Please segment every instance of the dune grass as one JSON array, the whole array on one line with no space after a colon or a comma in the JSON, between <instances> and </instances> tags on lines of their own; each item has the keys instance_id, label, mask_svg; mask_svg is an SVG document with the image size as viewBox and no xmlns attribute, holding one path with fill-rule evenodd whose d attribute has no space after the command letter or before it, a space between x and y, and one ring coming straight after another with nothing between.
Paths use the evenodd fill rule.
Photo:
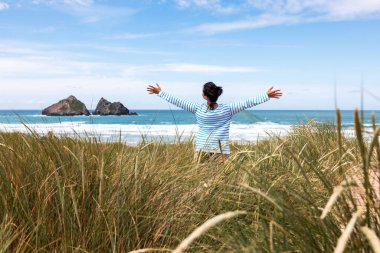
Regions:
<instances>
[{"instance_id":1,"label":"dune grass","mask_svg":"<svg viewBox=\"0 0 380 253\"><path fill-rule=\"evenodd\" d=\"M223 163L205 161L199 163L193 162L193 145L191 141L172 144L161 142L142 142L136 148L120 143L105 143L92 138L57 137L53 135L39 136L31 130L31 134L13 133L0 133L0 252L172 252L292 252L339 252L372 252L373 245L378 245L380 232L379 183L380 162L379 133L374 120L374 137L368 141L364 139L358 111L356 114L356 139L344 137L341 133L339 111L336 125L310 123L306 125L295 127L287 137L275 137L256 143L232 146L232 155Z\"/></svg>"}]
</instances>

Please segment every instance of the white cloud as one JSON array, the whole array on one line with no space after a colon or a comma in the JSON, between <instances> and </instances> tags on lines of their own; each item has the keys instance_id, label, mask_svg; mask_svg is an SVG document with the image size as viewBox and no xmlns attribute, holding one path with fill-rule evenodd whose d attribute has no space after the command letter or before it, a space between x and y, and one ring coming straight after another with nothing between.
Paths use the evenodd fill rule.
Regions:
<instances>
[{"instance_id":1,"label":"white cloud","mask_svg":"<svg viewBox=\"0 0 380 253\"><path fill-rule=\"evenodd\" d=\"M163 55L167 56L169 55L173 55L173 53L172 52L164 51L154 51L143 48L142 49L125 46L102 45L92 43L93 44L69 44L68 47L78 48L82 48L101 51L114 53L125 54L149 55Z\"/></svg>"},{"instance_id":2,"label":"white cloud","mask_svg":"<svg viewBox=\"0 0 380 253\"><path fill-rule=\"evenodd\" d=\"M97 4L91 1L77 0L75 1L71 0L69 1L73 3L67 3L64 5L60 4L53 6L58 10L69 14L79 18L79 19L85 23L96 23L103 20L110 20L131 15L136 12L134 9L126 7L116 7L109 5L103 5Z\"/></svg>"},{"instance_id":3,"label":"white cloud","mask_svg":"<svg viewBox=\"0 0 380 253\"><path fill-rule=\"evenodd\" d=\"M222 4L220 0L174 0L178 7L182 9L193 8L198 8L207 9L205 10L211 11L215 13L226 14L230 14L238 12L241 6L229 4Z\"/></svg>"},{"instance_id":4,"label":"white cloud","mask_svg":"<svg viewBox=\"0 0 380 253\"><path fill-rule=\"evenodd\" d=\"M8 4L4 2L0 2L0 11L3 10L9 9L9 4Z\"/></svg>"},{"instance_id":5,"label":"white cloud","mask_svg":"<svg viewBox=\"0 0 380 253\"><path fill-rule=\"evenodd\" d=\"M306 9L315 9L327 4L325 0L248 0L247 2L247 6L251 7L268 12L285 13L297 13L305 10Z\"/></svg>"},{"instance_id":6,"label":"white cloud","mask_svg":"<svg viewBox=\"0 0 380 253\"><path fill-rule=\"evenodd\" d=\"M57 4L62 3L72 5L91 6L94 2L93 0L32 0L32 3L37 5L40 4Z\"/></svg>"},{"instance_id":7,"label":"white cloud","mask_svg":"<svg viewBox=\"0 0 380 253\"><path fill-rule=\"evenodd\" d=\"M75 45L60 45L59 47L52 45L19 43L16 41L0 42L0 77L8 79L23 78L27 79L44 78L49 79L61 77L86 77L90 76L101 77L129 77L137 75L161 72L173 73L202 74L244 73L253 73L261 71L255 67L245 66L228 66L187 63L171 63L151 65L134 65L124 62L115 63L111 61L106 57L100 59L92 56L98 51L109 52L113 52L121 54L143 54L156 54L160 52L137 51L132 48L123 48L81 44ZM69 49L79 49L83 47L87 49L86 53L73 52Z\"/></svg>"},{"instance_id":8,"label":"white cloud","mask_svg":"<svg viewBox=\"0 0 380 253\"><path fill-rule=\"evenodd\" d=\"M64 3L69 4L77 4L83 6L89 6L93 4L93 0L64 0Z\"/></svg>"},{"instance_id":9,"label":"white cloud","mask_svg":"<svg viewBox=\"0 0 380 253\"><path fill-rule=\"evenodd\" d=\"M100 59L94 60L94 55L89 52L87 54L80 52L74 52L67 49L72 47L63 45L56 46L56 45L25 43L14 41L0 42L0 76L7 79L22 78L49 78L79 76L85 76L116 75L121 72L125 65L119 64L114 64L107 61L107 59L101 60ZM72 46L75 48L80 48L80 46Z\"/></svg>"},{"instance_id":10,"label":"white cloud","mask_svg":"<svg viewBox=\"0 0 380 253\"><path fill-rule=\"evenodd\" d=\"M142 39L146 38L153 37L160 35L159 33L124 33L120 34L112 36L109 36L105 39L113 39L130 40Z\"/></svg>"},{"instance_id":11,"label":"white cloud","mask_svg":"<svg viewBox=\"0 0 380 253\"><path fill-rule=\"evenodd\" d=\"M47 57L42 56L38 57L0 57L0 75L4 78L31 78L42 77L47 78L69 76L98 76L103 74L106 75L115 74L115 71L120 70L122 67L118 65L105 63L106 62L96 62L81 60L69 59L58 57Z\"/></svg>"},{"instance_id":12,"label":"white cloud","mask_svg":"<svg viewBox=\"0 0 380 253\"><path fill-rule=\"evenodd\" d=\"M109 19L113 19L130 15L134 14L137 11L132 8L108 5L99 3L99 1L89 0L33 0L32 3L36 5L40 5L41 4L46 5L54 9L68 14L79 18L82 22L90 24L92 23L96 23L103 20Z\"/></svg>"},{"instance_id":13,"label":"white cloud","mask_svg":"<svg viewBox=\"0 0 380 253\"><path fill-rule=\"evenodd\" d=\"M198 31L211 34L216 33L227 32L236 30L251 29L277 25L284 25L303 23L341 21L361 19L372 18L380 18L380 0L333 0L335 1L327 0L247 0L246 2L233 6L234 9L238 9L243 13L258 13L248 18L225 22L205 23L192 28L191 31ZM182 0L182 6L188 7L192 6L196 6L200 8L211 8L216 4L221 4L221 2L216 0L212 1L202 0L203 4L195 4L190 0L186 1Z\"/></svg>"},{"instance_id":14,"label":"white cloud","mask_svg":"<svg viewBox=\"0 0 380 253\"><path fill-rule=\"evenodd\" d=\"M235 66L229 66L209 65L186 63L172 63L170 64L151 65L139 66L132 66L125 69L124 73L127 75L139 74L143 73L156 72L166 72L187 73L203 73L210 74L233 73L250 73L259 72L259 69L253 67Z\"/></svg>"},{"instance_id":15,"label":"white cloud","mask_svg":"<svg viewBox=\"0 0 380 253\"><path fill-rule=\"evenodd\" d=\"M175 0L175 1L179 7L183 8L187 8L193 6L193 5L199 7L206 7L218 5L220 4L219 0Z\"/></svg>"},{"instance_id":16,"label":"white cloud","mask_svg":"<svg viewBox=\"0 0 380 253\"><path fill-rule=\"evenodd\" d=\"M32 4L38 5L41 4L52 4L58 2L55 0L32 0Z\"/></svg>"},{"instance_id":17,"label":"white cloud","mask_svg":"<svg viewBox=\"0 0 380 253\"><path fill-rule=\"evenodd\" d=\"M44 27L36 29L33 30L33 33L51 33L56 31L56 28L53 26L46 26L48 27Z\"/></svg>"},{"instance_id":18,"label":"white cloud","mask_svg":"<svg viewBox=\"0 0 380 253\"><path fill-rule=\"evenodd\" d=\"M379 12L380 8L380 0L333 0L335 1L327 0L248 0L248 5L266 12L276 13L297 14L301 13L305 15L308 10L315 13L322 13L329 16L334 17L346 17L350 18L358 15L360 16L369 14Z\"/></svg>"},{"instance_id":19,"label":"white cloud","mask_svg":"<svg viewBox=\"0 0 380 253\"><path fill-rule=\"evenodd\" d=\"M380 0L363 0L359 1L351 0L341 0L339 1L334 1L328 2L327 7L328 12L332 17L345 19L346 18L350 19L352 18L359 17L359 18L367 15L376 14L380 14Z\"/></svg>"},{"instance_id":20,"label":"white cloud","mask_svg":"<svg viewBox=\"0 0 380 253\"><path fill-rule=\"evenodd\" d=\"M295 24L301 21L299 17L295 16L280 16L264 15L258 17L246 20L241 20L229 22L204 24L191 28L190 31L195 31L204 33L209 34L219 33L233 31L237 30L252 29L270 26L284 24Z\"/></svg>"}]
</instances>

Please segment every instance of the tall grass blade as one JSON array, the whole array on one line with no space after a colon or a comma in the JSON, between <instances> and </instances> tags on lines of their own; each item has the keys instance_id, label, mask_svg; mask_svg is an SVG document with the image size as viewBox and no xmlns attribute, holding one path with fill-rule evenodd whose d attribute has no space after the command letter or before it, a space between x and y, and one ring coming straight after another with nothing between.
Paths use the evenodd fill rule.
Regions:
<instances>
[{"instance_id":1,"label":"tall grass blade","mask_svg":"<svg viewBox=\"0 0 380 253\"><path fill-rule=\"evenodd\" d=\"M370 243L371 246L374 253L380 253L380 239L379 239L374 231L367 227L361 227L361 230L365 235Z\"/></svg>"},{"instance_id":2,"label":"tall grass blade","mask_svg":"<svg viewBox=\"0 0 380 253\"><path fill-rule=\"evenodd\" d=\"M380 170L380 151L379 138L376 138L375 140L374 138L376 150L377 156L377 160L379 168ZM376 120L375 113L372 113L372 124L373 130L375 133L376 127Z\"/></svg>"},{"instance_id":3,"label":"tall grass blade","mask_svg":"<svg viewBox=\"0 0 380 253\"><path fill-rule=\"evenodd\" d=\"M189 247L192 242L203 234L205 233L211 228L223 221L234 217L238 215L246 214L246 212L244 211L232 211L234 212L229 212L218 215L208 220L207 221L197 228L185 239L171 252L176 253L180 253L182 252Z\"/></svg>"},{"instance_id":4,"label":"tall grass blade","mask_svg":"<svg viewBox=\"0 0 380 253\"><path fill-rule=\"evenodd\" d=\"M338 143L340 158L342 155L342 149L343 151L342 144L342 129L341 124L342 126L341 116L341 112L339 108L337 108L336 111L336 123L337 131Z\"/></svg>"},{"instance_id":5,"label":"tall grass blade","mask_svg":"<svg viewBox=\"0 0 380 253\"><path fill-rule=\"evenodd\" d=\"M372 154L375 147L378 146L378 142L380 131L380 126L376 128L373 134L373 139L371 143L368 151L368 155L367 159L368 163L367 165L369 168L372 157Z\"/></svg>"},{"instance_id":6,"label":"tall grass blade","mask_svg":"<svg viewBox=\"0 0 380 253\"><path fill-rule=\"evenodd\" d=\"M347 184L346 180L339 185L335 187L334 188L333 193L330 197L326 205L321 214L320 219L324 219L331 210L334 204L337 200L338 198L344 190L347 185Z\"/></svg>"},{"instance_id":7,"label":"tall grass blade","mask_svg":"<svg viewBox=\"0 0 380 253\"><path fill-rule=\"evenodd\" d=\"M334 253L343 253L349 238L353 230L357 220L363 213L363 211L360 207L353 215L351 219L344 230L341 236L339 237L336 248L335 247Z\"/></svg>"},{"instance_id":8,"label":"tall grass blade","mask_svg":"<svg viewBox=\"0 0 380 253\"><path fill-rule=\"evenodd\" d=\"M142 249L134 250L127 253L144 253L149 252L147 253L154 252L172 252L172 250L170 249L164 249L148 248L144 248L146 249Z\"/></svg>"},{"instance_id":9,"label":"tall grass blade","mask_svg":"<svg viewBox=\"0 0 380 253\"><path fill-rule=\"evenodd\" d=\"M365 192L366 196L371 196L370 182L369 179L368 166L367 155L366 157L367 152L362 133L362 125L358 110L356 107L355 111L354 116L355 129L358 143L361 155L362 161L362 167L364 178L364 182ZM370 210L369 202L367 198L366 199L366 222L368 227L371 227Z\"/></svg>"}]
</instances>

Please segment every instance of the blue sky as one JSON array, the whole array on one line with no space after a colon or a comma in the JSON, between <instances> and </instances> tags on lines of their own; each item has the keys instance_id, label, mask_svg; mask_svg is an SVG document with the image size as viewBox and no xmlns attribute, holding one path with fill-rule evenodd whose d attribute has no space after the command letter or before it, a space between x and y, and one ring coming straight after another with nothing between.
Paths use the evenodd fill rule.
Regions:
<instances>
[{"instance_id":1,"label":"blue sky","mask_svg":"<svg viewBox=\"0 0 380 253\"><path fill-rule=\"evenodd\" d=\"M72 94L87 104L88 108L94 108L101 96L111 101L120 101L131 109L169 109L168 105L158 98L147 94L145 89L148 84L160 83L165 90L185 99L201 102L201 86L208 81L213 81L225 89L219 102L230 102L259 94L272 85L281 88L285 94L282 99L261 105L257 109L334 109L334 83L336 79L338 106L343 109L352 109L360 104L360 84L364 82L364 105L366 109L380 109L380 0L239 0L233 1L213 0L0 0L0 109L41 109Z\"/></svg>"}]
</instances>

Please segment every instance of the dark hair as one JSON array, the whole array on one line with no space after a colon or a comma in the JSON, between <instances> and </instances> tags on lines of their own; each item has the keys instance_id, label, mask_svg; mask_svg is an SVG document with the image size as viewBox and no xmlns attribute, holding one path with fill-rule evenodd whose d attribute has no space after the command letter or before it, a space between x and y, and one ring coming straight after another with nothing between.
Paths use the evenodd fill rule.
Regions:
<instances>
[{"instance_id":1,"label":"dark hair","mask_svg":"<svg viewBox=\"0 0 380 253\"><path fill-rule=\"evenodd\" d=\"M215 105L218 98L223 92L223 91L222 87L218 86L217 86L212 82L208 82L204 84L203 89L203 94L208 97L209 101L211 102L210 107L210 109L214 109L214 105Z\"/></svg>"}]
</instances>

